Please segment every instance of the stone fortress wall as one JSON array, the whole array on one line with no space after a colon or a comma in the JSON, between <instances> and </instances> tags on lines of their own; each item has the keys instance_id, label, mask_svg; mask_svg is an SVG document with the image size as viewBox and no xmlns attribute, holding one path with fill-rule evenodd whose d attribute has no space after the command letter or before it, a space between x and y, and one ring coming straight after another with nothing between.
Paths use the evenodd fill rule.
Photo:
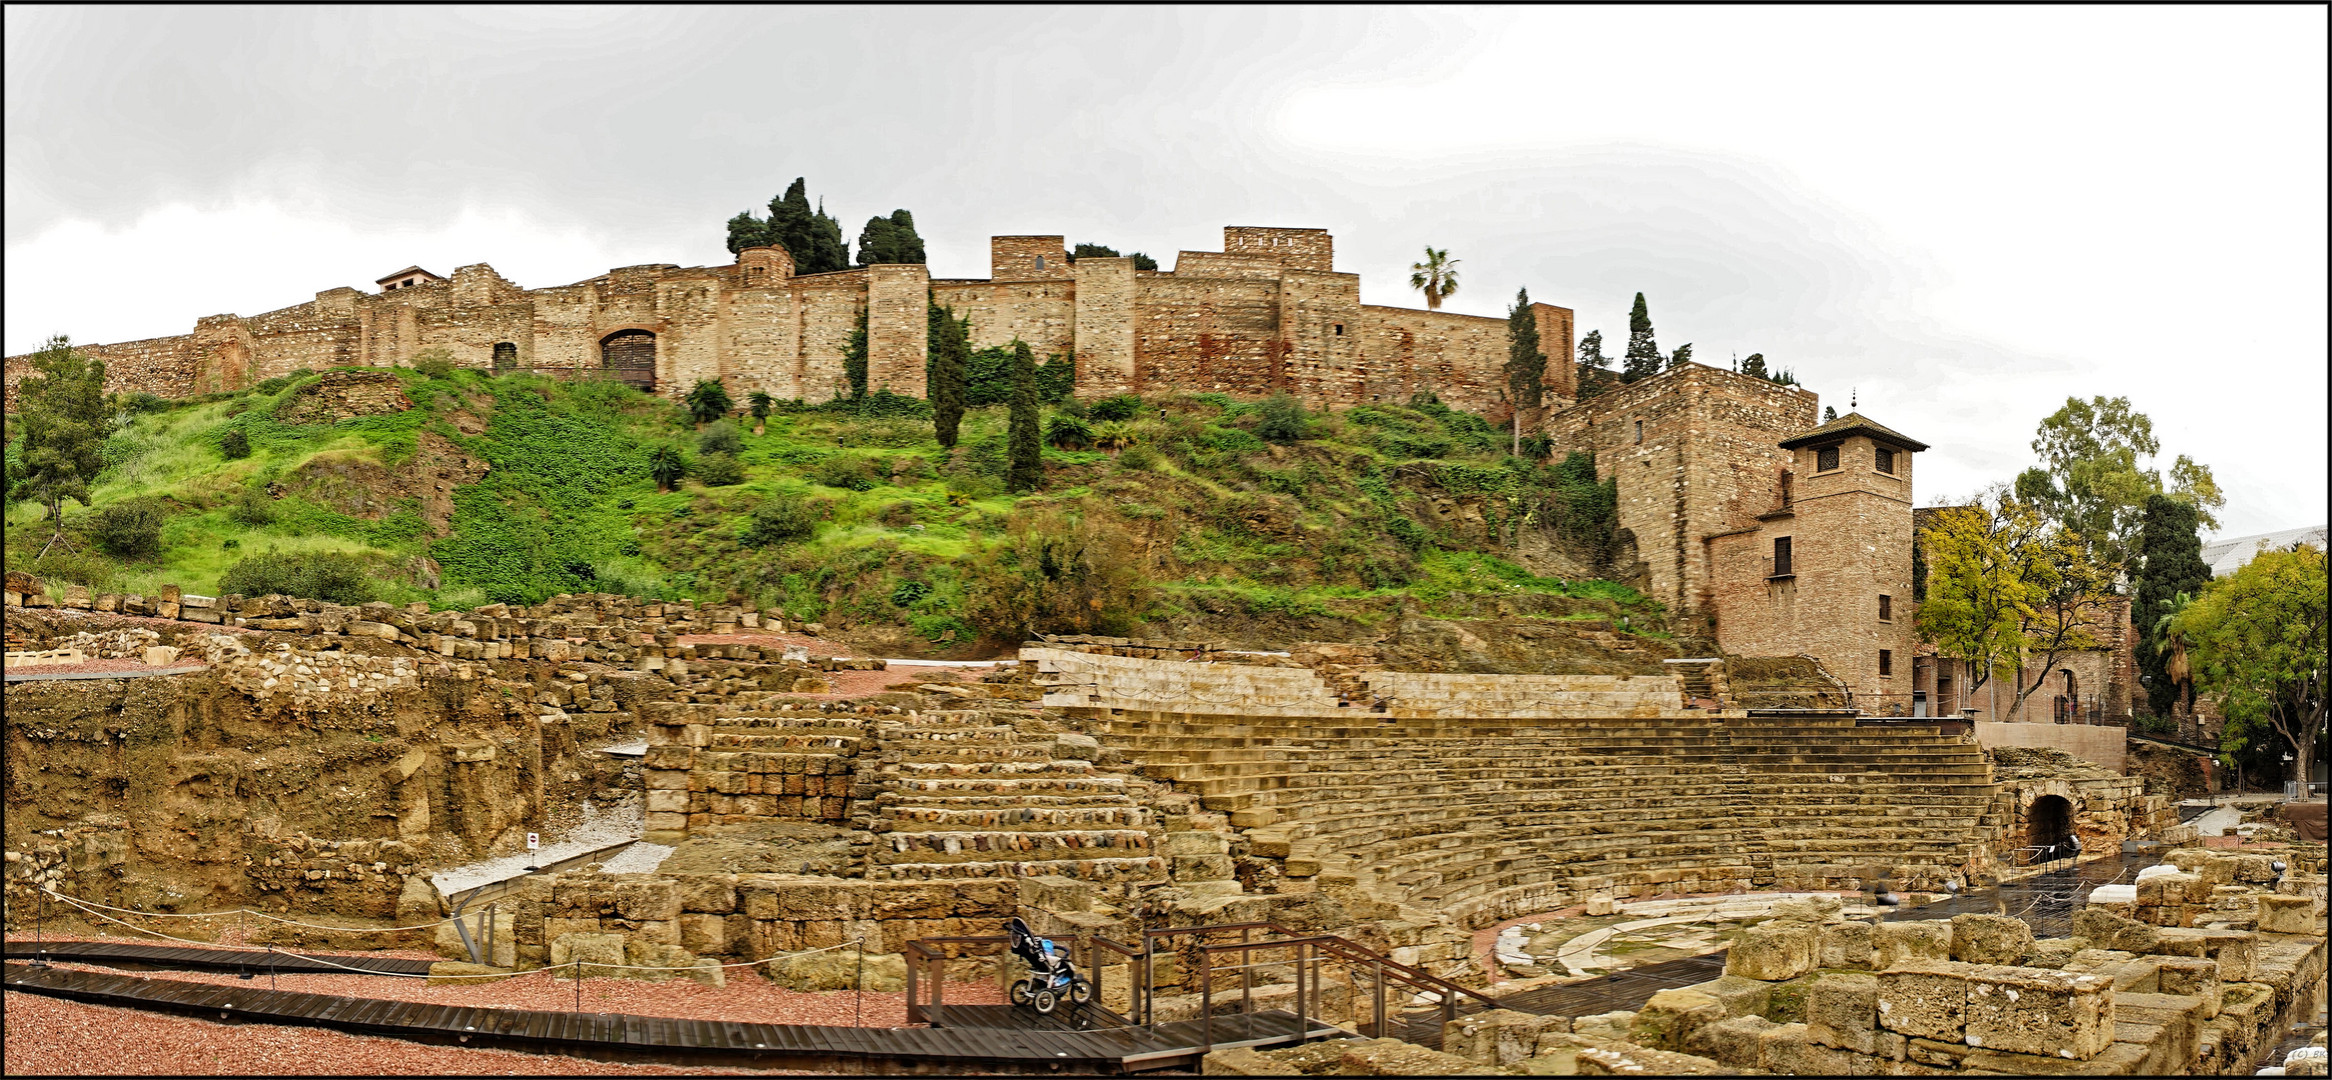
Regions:
<instances>
[{"instance_id":1,"label":"stone fortress wall","mask_svg":"<svg viewBox=\"0 0 2332 1080\"><path fill-rule=\"evenodd\" d=\"M883 264L799 277L782 248L749 248L734 265L686 268L666 263L624 267L573 285L522 290L482 263L457 268L450 278L372 294L345 287L325 290L308 302L254 316L208 315L187 335L81 348L109 364L110 389L177 397L232 390L300 369L407 364L423 350L443 349L462 367L595 372L609 366L603 349L617 335L653 335L653 389L675 395L702 378L721 378L737 396L755 390L818 402L847 391L841 357L861 313L869 320L869 388L924 395L928 309L934 300L971 319L978 348L1025 340L1041 356L1075 356L1081 395L1169 389L1243 394L1292 393L1314 406L1348 406L1434 392L1455 407L1482 412L1502 408L1505 325L1502 319L1359 304L1358 276L1333 270L1333 240L1325 230L1232 226L1220 252L1182 251L1172 271L1135 271L1130 259L1088 259L1072 265L1061 236L995 236L988 279L933 279L921 264ZM1536 307L1556 406L1572 399L1572 312L1544 303ZM29 369L29 355L6 358L8 398Z\"/></svg>"}]
</instances>

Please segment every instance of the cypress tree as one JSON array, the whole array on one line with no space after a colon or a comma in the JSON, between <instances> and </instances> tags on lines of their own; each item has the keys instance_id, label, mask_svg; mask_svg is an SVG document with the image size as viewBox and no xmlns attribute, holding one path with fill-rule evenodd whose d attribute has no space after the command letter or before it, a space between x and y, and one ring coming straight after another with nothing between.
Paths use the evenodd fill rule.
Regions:
<instances>
[{"instance_id":1,"label":"cypress tree","mask_svg":"<svg viewBox=\"0 0 2332 1080\"><path fill-rule=\"evenodd\" d=\"M848 384L848 396L854 400L864 399L868 394L869 372L869 316L865 308L858 312L856 323L845 347L843 367Z\"/></svg>"},{"instance_id":2,"label":"cypress tree","mask_svg":"<svg viewBox=\"0 0 2332 1080\"><path fill-rule=\"evenodd\" d=\"M1740 362L1739 369L1740 373L1767 379L1768 373L1767 365L1762 353L1753 353L1750 357Z\"/></svg>"},{"instance_id":3,"label":"cypress tree","mask_svg":"<svg viewBox=\"0 0 2332 1080\"><path fill-rule=\"evenodd\" d=\"M1547 358L1541 350L1540 336L1525 287L1519 290L1515 303L1509 314L1509 358L1504 367L1509 397L1515 408L1515 427L1513 435L1517 454L1520 446L1520 418L1522 410L1539 408L1543 403L1544 376Z\"/></svg>"},{"instance_id":4,"label":"cypress tree","mask_svg":"<svg viewBox=\"0 0 2332 1080\"><path fill-rule=\"evenodd\" d=\"M2141 672L2148 677L2145 690L2155 715L2169 715L2178 695L2166 672L2169 658L2161 648L2163 634L2159 627L2162 617L2172 612L2179 594L2199 595L2212 576L2209 566L2200 558L2199 514L2193 503L2166 494L2153 494L2145 501L2138 539L2139 568L2136 577L2133 600L2133 623L2142 640L2137 659Z\"/></svg>"},{"instance_id":5,"label":"cypress tree","mask_svg":"<svg viewBox=\"0 0 2332 1080\"><path fill-rule=\"evenodd\" d=\"M1041 484L1042 473L1036 362L1031 349L1025 342L1016 339L1013 344L1011 395L1008 434L1009 460L1007 488L1016 493L1034 491Z\"/></svg>"},{"instance_id":6,"label":"cypress tree","mask_svg":"<svg viewBox=\"0 0 2332 1080\"><path fill-rule=\"evenodd\" d=\"M899 208L888 217L877 216L869 219L859 235L857 263L862 266L879 263L922 263L926 261L923 242L916 232L911 212Z\"/></svg>"},{"instance_id":7,"label":"cypress tree","mask_svg":"<svg viewBox=\"0 0 2332 1080\"><path fill-rule=\"evenodd\" d=\"M1620 376L1620 382L1629 383L1657 374L1663 367L1663 358L1654 339L1654 333L1644 295L1640 292L1636 294L1630 317L1630 331Z\"/></svg>"},{"instance_id":8,"label":"cypress tree","mask_svg":"<svg viewBox=\"0 0 2332 1080\"><path fill-rule=\"evenodd\" d=\"M952 309L934 303L929 306L929 366L927 380L927 395L933 406L936 439L942 447L953 448L957 443L961 419L965 408L970 356L968 319L956 320Z\"/></svg>"}]
</instances>

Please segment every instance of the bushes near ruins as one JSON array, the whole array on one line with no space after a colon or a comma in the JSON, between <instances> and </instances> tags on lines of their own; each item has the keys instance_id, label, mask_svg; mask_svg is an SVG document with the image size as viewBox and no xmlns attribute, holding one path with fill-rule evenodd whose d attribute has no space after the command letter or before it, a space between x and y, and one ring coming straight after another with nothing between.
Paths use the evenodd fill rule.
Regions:
<instances>
[{"instance_id":1,"label":"bushes near ruins","mask_svg":"<svg viewBox=\"0 0 2332 1080\"><path fill-rule=\"evenodd\" d=\"M744 482L746 475L745 468L734 453L706 453L699 458L693 472L704 485L716 487L736 485Z\"/></svg>"},{"instance_id":2,"label":"bushes near ruins","mask_svg":"<svg viewBox=\"0 0 2332 1080\"><path fill-rule=\"evenodd\" d=\"M158 498L138 497L102 507L89 516L87 528L92 539L102 550L117 557L133 559L150 559L159 555L162 528L168 516L168 505Z\"/></svg>"},{"instance_id":3,"label":"bushes near ruins","mask_svg":"<svg viewBox=\"0 0 2332 1080\"><path fill-rule=\"evenodd\" d=\"M821 516L817 507L799 496L784 495L765 500L754 509L741 530L740 539L747 547L766 548L806 540L813 536Z\"/></svg>"},{"instance_id":4,"label":"bushes near ruins","mask_svg":"<svg viewBox=\"0 0 2332 1080\"><path fill-rule=\"evenodd\" d=\"M722 420L711 425L700 434L698 441L699 453L737 455L745 451L742 434L736 425L726 420Z\"/></svg>"},{"instance_id":5,"label":"bushes near ruins","mask_svg":"<svg viewBox=\"0 0 2332 1080\"><path fill-rule=\"evenodd\" d=\"M372 569L366 560L349 553L334 551L305 551L289 552L272 550L245 558L230 566L220 579L218 589L222 595L258 596L280 594L346 605L359 605L376 599Z\"/></svg>"},{"instance_id":6,"label":"bushes near ruins","mask_svg":"<svg viewBox=\"0 0 2332 1080\"><path fill-rule=\"evenodd\" d=\"M228 460L239 460L250 457L252 447L248 436L241 427L230 427L219 439L219 451Z\"/></svg>"}]
</instances>

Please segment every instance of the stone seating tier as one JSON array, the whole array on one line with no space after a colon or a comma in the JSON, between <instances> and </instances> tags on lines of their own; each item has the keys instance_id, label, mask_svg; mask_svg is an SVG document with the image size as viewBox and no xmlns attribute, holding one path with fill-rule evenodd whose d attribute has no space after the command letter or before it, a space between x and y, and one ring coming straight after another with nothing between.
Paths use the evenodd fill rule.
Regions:
<instances>
[{"instance_id":1,"label":"stone seating tier","mask_svg":"<svg viewBox=\"0 0 2332 1080\"><path fill-rule=\"evenodd\" d=\"M1484 919L1522 905L1576 901L1591 884L1614 896L1638 896L1692 885L1726 888L1787 882L1855 882L1874 867L1951 872L1985 837L1984 820L1995 792L1988 763L1972 743L1922 730L1857 727L1846 717L1672 716L1522 723L1494 717L1359 720L1350 710L1300 717L1095 710L1082 712L1092 733L1140 765L1142 773L1198 795L1208 809L1266 815L1249 836L1258 855L1285 854L1290 877L1305 877L1327 859L1344 858L1400 888L1408 898Z\"/></svg>"}]
</instances>

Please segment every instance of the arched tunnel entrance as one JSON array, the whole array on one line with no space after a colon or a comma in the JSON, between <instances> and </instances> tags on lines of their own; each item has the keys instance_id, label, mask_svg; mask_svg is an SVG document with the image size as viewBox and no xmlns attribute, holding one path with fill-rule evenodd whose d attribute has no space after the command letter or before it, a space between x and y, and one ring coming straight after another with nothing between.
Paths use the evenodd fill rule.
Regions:
<instances>
[{"instance_id":1,"label":"arched tunnel entrance","mask_svg":"<svg viewBox=\"0 0 2332 1080\"><path fill-rule=\"evenodd\" d=\"M607 336L601 340L602 366L611 377L643 390L653 391L656 380L656 338L652 332L637 329L621 331Z\"/></svg>"},{"instance_id":2,"label":"arched tunnel entrance","mask_svg":"<svg viewBox=\"0 0 2332 1080\"><path fill-rule=\"evenodd\" d=\"M2073 809L2066 797L2044 794L2033 802L2027 814L2024 863L2035 864L2069 858L2077 853L2074 847Z\"/></svg>"}]
</instances>

